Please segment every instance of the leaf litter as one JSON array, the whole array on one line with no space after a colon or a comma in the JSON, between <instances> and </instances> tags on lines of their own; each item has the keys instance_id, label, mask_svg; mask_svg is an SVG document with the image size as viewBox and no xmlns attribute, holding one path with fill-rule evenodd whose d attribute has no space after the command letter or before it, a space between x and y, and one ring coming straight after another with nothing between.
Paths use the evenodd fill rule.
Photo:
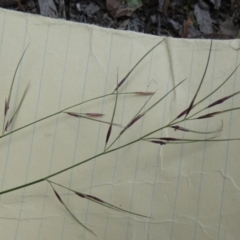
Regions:
<instances>
[{"instance_id":1,"label":"leaf litter","mask_svg":"<svg viewBox=\"0 0 240 240\"><path fill-rule=\"evenodd\" d=\"M49 0L13 0L9 1L5 0L0 0L0 7L8 9L46 16L54 18L62 18L71 21L98 25L98 26L116 29L127 30L156 35L164 36L192 38L230 39L239 37L240 15L240 0L211 0L207 1L199 0L194 0L190 1L184 0L96 0L61 0L57 1Z\"/></svg>"}]
</instances>

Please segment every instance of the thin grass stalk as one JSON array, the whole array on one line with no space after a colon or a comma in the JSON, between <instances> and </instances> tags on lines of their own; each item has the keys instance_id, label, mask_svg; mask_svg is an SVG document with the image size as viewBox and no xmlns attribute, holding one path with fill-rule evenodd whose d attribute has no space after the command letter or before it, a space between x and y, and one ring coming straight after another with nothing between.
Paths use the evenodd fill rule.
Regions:
<instances>
[{"instance_id":1,"label":"thin grass stalk","mask_svg":"<svg viewBox=\"0 0 240 240\"><path fill-rule=\"evenodd\" d=\"M162 137L158 138L156 137L144 138L143 140L149 141L156 140L160 140L168 142L177 141L183 141L181 142L190 141L199 141L210 140L215 138L218 136L215 136L210 138L204 139L198 139L180 138L166 137Z\"/></svg>"},{"instance_id":2,"label":"thin grass stalk","mask_svg":"<svg viewBox=\"0 0 240 240\"><path fill-rule=\"evenodd\" d=\"M163 142L162 144L158 143L161 145L166 145L173 144L171 145L178 144L184 144L193 143L191 144L195 143L208 142L216 142L227 141L223 139L219 139L217 140L203 140L187 141L181 141L177 142L179 141L169 142ZM238 139L228 139L228 141L233 141L240 140L240 138Z\"/></svg>"},{"instance_id":3,"label":"thin grass stalk","mask_svg":"<svg viewBox=\"0 0 240 240\"><path fill-rule=\"evenodd\" d=\"M114 93L110 93L103 95L90 99L84 101L70 106L59 111L42 118L25 125L9 132L4 134L0 136L0 139L5 137L11 134L15 134L14 133L30 126L38 123L47 119L55 116L59 114L63 113L68 110L72 108L76 107L89 102L97 100L102 98L107 97L114 95L116 94ZM136 92L128 92L126 93L118 93L122 95L129 94L136 94Z\"/></svg>"},{"instance_id":4,"label":"thin grass stalk","mask_svg":"<svg viewBox=\"0 0 240 240\"><path fill-rule=\"evenodd\" d=\"M190 117L185 117L185 118L181 120L177 120L175 119L169 123L164 126L154 130L134 140L120 146L113 149L110 149L104 152L98 154L73 165L63 169L59 171L49 175L47 177L36 180L16 187L0 192L0 195L10 192L39 183L40 182L46 181L47 179L60 174L73 168L81 165L99 157L104 155L115 151L128 146L142 140L147 137L151 136L153 134L166 128L177 126L175 125L191 119L188 118ZM42 119L30 124L16 130L19 130L30 125L55 115L67 110L72 107L77 106L84 103L83 101L82 103L72 106L56 113L48 116ZM240 140L239 138L236 138L232 139L223 139L205 140L201 140L204 141L210 142L227 141L231 141ZM112 93L102 96L89 100L85 101L85 102L97 99L103 97L112 95ZM12 134L11 133L1 136L3 137L7 135ZM192 105L196 107L196 104ZM227 110L225 111L229 111L231 110ZM227 81L226 79L225 82Z\"/></svg>"},{"instance_id":5,"label":"thin grass stalk","mask_svg":"<svg viewBox=\"0 0 240 240\"><path fill-rule=\"evenodd\" d=\"M111 93L107 94L97 97L90 99L84 101L70 106L59 111L42 118L32 122L28 124L16 129L1 136L0 135L0 139L5 137L18 131L28 127L35 124L52 117L62 113L72 108L79 106L88 102L96 100L113 95L114 94Z\"/></svg>"},{"instance_id":6,"label":"thin grass stalk","mask_svg":"<svg viewBox=\"0 0 240 240\"><path fill-rule=\"evenodd\" d=\"M150 132L141 137L118 147L113 149L108 150L104 152L100 153L81 162L75 164L59 171L49 175L45 177L28 183L0 192L0 195L6 194L6 193L10 192L26 187L42 182L49 178L53 177L71 169L81 165L99 157L104 155L115 151L120 149L131 145L139 141L144 140L144 138L145 138L157 132L166 128L174 126L176 124L178 124L187 120L189 119L183 119L178 121L177 121L166 125ZM213 142L224 141L228 141L239 140L239 138L234 138L236 139L229 139L211 140L207 140Z\"/></svg>"},{"instance_id":7,"label":"thin grass stalk","mask_svg":"<svg viewBox=\"0 0 240 240\"><path fill-rule=\"evenodd\" d=\"M22 105L28 91L30 86L29 82L26 88L20 101L18 106L10 120L7 122L5 129L6 132L7 130L7 128L11 125L13 121L16 117Z\"/></svg>"},{"instance_id":8,"label":"thin grass stalk","mask_svg":"<svg viewBox=\"0 0 240 240\"><path fill-rule=\"evenodd\" d=\"M120 133L112 143L109 147L108 150L126 130L128 128L134 123L142 117L153 108L158 104L166 97L175 89L185 81L187 79L185 79L181 81L169 91L161 98L153 104L146 110L141 114L139 113L135 116L138 116L138 119L137 117L133 118L125 128L125 130L121 132ZM142 108L141 108L139 112L142 110L146 104L147 103L145 103Z\"/></svg>"},{"instance_id":9,"label":"thin grass stalk","mask_svg":"<svg viewBox=\"0 0 240 240\"><path fill-rule=\"evenodd\" d=\"M240 91L239 91L235 93L230 95L217 100L212 103L206 107L200 110L192 115L191 115L189 119L190 119L194 116L195 116L203 111L207 109L223 103L224 102L229 99L236 96L236 95L240 94Z\"/></svg>"},{"instance_id":10,"label":"thin grass stalk","mask_svg":"<svg viewBox=\"0 0 240 240\"><path fill-rule=\"evenodd\" d=\"M194 107L194 104L197 96L200 90L202 85L205 78L205 77L208 67L212 50L212 39L211 42L209 52L207 61L206 66L204 72L204 73L201 80L197 90L192 100L188 109L187 110L185 117L186 118L190 112Z\"/></svg>"},{"instance_id":11,"label":"thin grass stalk","mask_svg":"<svg viewBox=\"0 0 240 240\"><path fill-rule=\"evenodd\" d=\"M143 116L144 115L152 109L164 99L173 91L185 81L187 79L184 79L181 81L169 91L161 98L157 101L151 106L146 110L143 112Z\"/></svg>"},{"instance_id":12,"label":"thin grass stalk","mask_svg":"<svg viewBox=\"0 0 240 240\"><path fill-rule=\"evenodd\" d=\"M159 42L149 50L148 51L147 53L142 56L139 60L133 67L126 75L118 84L116 88L114 89L113 93L117 91L116 90L120 88L120 87L127 79L134 70L146 56L150 53L158 46L168 38L165 38Z\"/></svg>"},{"instance_id":13,"label":"thin grass stalk","mask_svg":"<svg viewBox=\"0 0 240 240\"><path fill-rule=\"evenodd\" d=\"M73 165L63 169L59 171L49 175L43 178L30 182L26 184L20 185L16 187L2 191L0 194L1 195L26 187L45 181L48 179L58 175L71 169L86 163L94 159L100 158L99 157L123 148L131 145L142 140L143 140L149 136L166 128L168 128L176 124L186 121L186 119L183 119L173 123L167 124L164 126L152 131L148 133L143 136L136 139L120 146L106 151L98 154ZM212 142L227 141L233 141L240 140L239 138L236 138L232 139L223 139L207 140Z\"/></svg>"},{"instance_id":14,"label":"thin grass stalk","mask_svg":"<svg viewBox=\"0 0 240 240\"><path fill-rule=\"evenodd\" d=\"M47 180L47 181L51 186L56 196L60 202L68 212L76 221L77 222L85 229L91 233L95 236L97 235L92 231L92 230L87 227L76 218L76 217L70 210L64 202L53 186L51 182Z\"/></svg>"},{"instance_id":15,"label":"thin grass stalk","mask_svg":"<svg viewBox=\"0 0 240 240\"><path fill-rule=\"evenodd\" d=\"M85 160L52 174L48 176L26 184L10 189L0 192L0 195L25 187L36 184L43 181L47 181L51 186L54 192L58 199L61 203L66 209L73 218L82 226L93 234L95 235L92 231L79 221L66 205L63 201L60 196L54 188L52 184L55 184L71 191L81 197L99 204L114 210L128 213L143 217L147 217L142 215L138 214L119 208L93 196L85 194L72 190L57 183L53 182L48 179L87 162L94 159L109 153L120 149L135 143L139 141L146 141L161 144L159 145L172 144L197 143L198 142L211 142L240 140L239 138L231 139L213 139L217 136L211 138L203 139L189 139L191 138L183 139L174 138L170 137L160 138L147 137L154 133L164 129L170 127L176 130L179 130L191 132L200 133L200 132L184 128L181 128L181 126L176 126L176 124L191 120L211 117L225 112L232 111L240 109L240 107L236 108L228 109L223 111L215 112L192 119L192 116L188 117L188 115L193 108L197 105L195 101L205 77L205 76L209 62L211 51L212 45L211 41L211 45L206 68L197 90L186 112L185 118L181 120L175 121L176 119L162 127L154 130L135 140L116 148L109 150L112 145L123 133L127 129L133 124L147 113L159 103L171 92L181 84L184 80L182 81L165 95L160 99L153 104L146 110L142 114L141 111L146 106L146 102L136 115L123 130L111 145L107 149L107 144L110 137L116 110L118 97L118 90L119 88L139 63L157 46L161 43L159 43L147 52L137 63L133 68L126 76L124 80L119 84L117 79L117 86L114 92L109 94L94 98L81 103L77 104L41 119L20 128L8 134L3 135L3 137L26 127L48 118L54 116L67 110L75 106L78 106L89 101L95 100L97 99L116 94L115 103L111 120L108 132L106 138L106 143L103 152ZM27 89L26 89L18 107L13 116L7 123L7 127L11 124L20 109L21 106L26 95ZM240 91L231 95L216 101L208 106L207 108L214 106L223 102L231 97L237 95ZM107 122L99 120L92 119L92 118L70 112L66 112L67 114L72 115L76 117L81 117L85 118L89 120L99 121L103 123L107 123ZM153 95L153 92L135 92L135 94L142 95ZM7 113L10 101L6 100L4 113ZM201 132L203 134L215 133L219 131L223 128L218 129L213 131L205 132ZM101 116L98 114L93 114L92 117ZM151 97L146 101L148 102ZM200 110L203 111L204 109Z\"/></svg>"},{"instance_id":16,"label":"thin grass stalk","mask_svg":"<svg viewBox=\"0 0 240 240\"><path fill-rule=\"evenodd\" d=\"M87 119L89 120L98 122L106 124L111 125L111 124L111 122L103 121L104 120L95 119L90 117L84 116L80 114L71 112L63 112L71 116L75 116L74 117ZM113 123L112 124L113 125L117 127L122 127L122 126L121 124Z\"/></svg>"},{"instance_id":17,"label":"thin grass stalk","mask_svg":"<svg viewBox=\"0 0 240 240\"><path fill-rule=\"evenodd\" d=\"M113 111L111 121L106 137L105 145L104 149L104 153L106 150L107 144L111 134L113 122L116 110L117 103L118 97L118 87L117 87L116 92L115 102ZM117 86L118 86L118 72L117 74Z\"/></svg>"},{"instance_id":18,"label":"thin grass stalk","mask_svg":"<svg viewBox=\"0 0 240 240\"><path fill-rule=\"evenodd\" d=\"M81 165L99 157L104 155L115 151L120 149L131 145L142 140L146 137L153 134L154 133L165 128L169 127L169 125L165 125L167 126L162 127L147 134L133 141L127 143L119 147L112 149L109 150L96 155L85 160L68 167L63 169L59 171L49 175L43 178L30 182L26 184L20 185L16 187L0 192L0 196L1 195L23 188L45 181L50 178L58 175L71 169ZM225 141L233 141L240 140L239 138L236 138L232 139L227 139L211 140L207 140L212 142Z\"/></svg>"},{"instance_id":19,"label":"thin grass stalk","mask_svg":"<svg viewBox=\"0 0 240 240\"><path fill-rule=\"evenodd\" d=\"M66 189L74 193L83 198L85 198L90 201L94 202L98 204L111 209L117 211L127 213L138 216L148 218L147 216L139 214L129 211L123 209L111 204L104 201L100 199L93 196L89 197L89 195L84 194L71 189L60 184L49 180L47 181L50 182L61 187ZM80 196L81 195L83 196Z\"/></svg>"},{"instance_id":20,"label":"thin grass stalk","mask_svg":"<svg viewBox=\"0 0 240 240\"><path fill-rule=\"evenodd\" d=\"M11 132L4 134L1 135L0 138L2 138L9 135L14 133L18 131L28 127L32 125L47 119L57 115L66 111L77 106L79 106L85 103L95 100L115 94L116 89L115 88L114 92L97 97L81 102L68 107L57 112L42 118L36 121L30 123L17 129L11 131ZM123 80L119 83L118 84L117 88L119 88L120 87L120 83L123 84L123 83L126 79L133 71L146 56L151 52L159 45L164 41L167 39L165 38L159 42L153 47L145 54L143 56L134 66L127 74L124 81ZM17 70L19 65L22 60L24 54L23 54L20 60L16 70ZM136 92L132 92L134 93L125 93L128 94L136 94ZM5 121L3 125L4 127L5 125ZM121 94L126 94L124 93L118 93ZM14 76L16 75L15 73ZM6 106L6 103L5 104Z\"/></svg>"},{"instance_id":21,"label":"thin grass stalk","mask_svg":"<svg viewBox=\"0 0 240 240\"><path fill-rule=\"evenodd\" d=\"M20 59L19 60L15 70L14 73L11 83L11 85L9 91L8 97L5 101L5 106L4 115L3 124L2 135L4 134L5 130L5 123L8 110L10 106L11 97L12 93L13 86L16 78L16 75L20 65L29 45L30 44L28 44L23 53Z\"/></svg>"},{"instance_id":22,"label":"thin grass stalk","mask_svg":"<svg viewBox=\"0 0 240 240\"><path fill-rule=\"evenodd\" d=\"M171 129L172 127L175 131L180 130L178 131L183 131L192 133L203 134L210 134L217 133L221 131L222 131L223 127L223 122L221 119L221 125L218 129L211 131L204 132L200 131L196 131L191 129L184 128L180 126L176 125L177 126L171 126Z\"/></svg>"},{"instance_id":23,"label":"thin grass stalk","mask_svg":"<svg viewBox=\"0 0 240 240\"><path fill-rule=\"evenodd\" d=\"M221 84L214 90L209 94L196 103L194 106L195 107L211 96L217 91L229 80L239 67L240 65L240 63L231 73L226 79L227 80L224 80L222 84Z\"/></svg>"},{"instance_id":24,"label":"thin grass stalk","mask_svg":"<svg viewBox=\"0 0 240 240\"><path fill-rule=\"evenodd\" d=\"M221 88L232 76L236 71L239 68L240 64L239 64L223 82L215 89L210 93L204 97L196 103L194 104L192 108L194 108L198 105L200 104L211 96ZM187 109L186 109L173 120L171 121L173 122L179 118L181 117L178 117L182 114L183 117L184 113ZM191 115L191 117L196 115L198 113L194 113L196 114ZM201 109L199 112L202 111Z\"/></svg>"},{"instance_id":25,"label":"thin grass stalk","mask_svg":"<svg viewBox=\"0 0 240 240\"><path fill-rule=\"evenodd\" d=\"M240 107L238 107L234 108L228 109L221 111L209 113L205 115L200 116L195 118L191 118L187 120L195 120L200 119L213 117L217 115L218 115L231 111L239 110L240 108Z\"/></svg>"},{"instance_id":26,"label":"thin grass stalk","mask_svg":"<svg viewBox=\"0 0 240 240\"><path fill-rule=\"evenodd\" d=\"M140 117L143 117L140 114L140 113L147 103L148 103L152 96L151 95L148 99L140 109L131 120L124 128L114 140L108 147L107 150L116 142L127 129L137 121L141 118ZM140 116L139 118L136 117Z\"/></svg>"}]
</instances>

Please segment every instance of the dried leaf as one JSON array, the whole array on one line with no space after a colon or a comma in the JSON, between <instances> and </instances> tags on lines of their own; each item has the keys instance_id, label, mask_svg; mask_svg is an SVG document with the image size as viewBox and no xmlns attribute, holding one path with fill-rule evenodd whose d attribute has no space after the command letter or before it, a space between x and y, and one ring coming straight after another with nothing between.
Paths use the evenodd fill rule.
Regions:
<instances>
[{"instance_id":1,"label":"dried leaf","mask_svg":"<svg viewBox=\"0 0 240 240\"><path fill-rule=\"evenodd\" d=\"M58 12L55 4L53 0L38 0L39 7L41 15L49 17L56 18L58 17Z\"/></svg>"},{"instance_id":2,"label":"dried leaf","mask_svg":"<svg viewBox=\"0 0 240 240\"><path fill-rule=\"evenodd\" d=\"M221 5L221 0L210 0L210 3L211 1L214 5L214 8L216 9L220 9L219 8Z\"/></svg>"},{"instance_id":3,"label":"dried leaf","mask_svg":"<svg viewBox=\"0 0 240 240\"><path fill-rule=\"evenodd\" d=\"M116 18L124 16L131 16L134 11L138 8L142 6L142 4L141 0L124 0L126 1L118 0L107 0L106 2L108 11L109 11L112 16Z\"/></svg>"},{"instance_id":4,"label":"dried leaf","mask_svg":"<svg viewBox=\"0 0 240 240\"><path fill-rule=\"evenodd\" d=\"M210 14L208 10L204 10L200 8L198 4L195 4L194 11L194 13L196 17L197 21L199 25L200 31L205 34L208 34L213 32L212 25L212 20L210 16Z\"/></svg>"},{"instance_id":5,"label":"dried leaf","mask_svg":"<svg viewBox=\"0 0 240 240\"><path fill-rule=\"evenodd\" d=\"M230 38L238 38L238 32L239 30L237 25L236 27L233 23L232 18L230 18L227 14L226 18L227 17L225 21L221 23L220 21L220 29L223 34L223 35L230 36L232 37Z\"/></svg>"}]
</instances>

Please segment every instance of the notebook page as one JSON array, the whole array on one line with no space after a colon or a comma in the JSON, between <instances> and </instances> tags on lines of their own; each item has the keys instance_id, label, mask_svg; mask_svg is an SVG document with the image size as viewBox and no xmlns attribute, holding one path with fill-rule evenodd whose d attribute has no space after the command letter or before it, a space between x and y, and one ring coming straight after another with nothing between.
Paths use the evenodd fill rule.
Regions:
<instances>
[{"instance_id":1,"label":"notebook page","mask_svg":"<svg viewBox=\"0 0 240 240\"><path fill-rule=\"evenodd\" d=\"M148 218L139 217L112 210L82 198L59 186L54 185L55 189L76 218L94 232L96 236L85 230L66 210L56 197L49 183L45 181L0 196L0 228L3 239L162 239L168 240L239 239L240 206L239 141L160 145L143 141L138 142L101 156L51 178L52 181L82 193L92 195L123 209L147 216ZM4 113L4 102L8 95L15 69L25 49L27 48L16 75L7 120L11 117L18 105L29 82L30 87L17 117L8 132L26 125L73 105L112 92L118 83L147 51L163 38L136 33L105 29L89 25L69 22L3 10L0 10L0 51L1 97L0 112ZM62 113L1 138L0 167L0 182L2 191L40 179L97 155L104 150L108 124L73 117ZM147 91L156 91L143 110L149 107L185 78L184 82L123 134L111 148L116 149L167 124L188 107L196 91L205 69L210 46L210 40L199 40L173 39L169 38L152 51L137 67L121 87L119 93ZM212 52L206 77L197 97L197 101L215 89L231 74L240 62L238 40L226 41L214 40L212 48ZM216 130L223 124L223 130L208 137L218 136L217 139L236 138L240 137L239 124L239 111L232 111L212 118L178 123L182 127L203 132ZM114 121L125 127L146 102L150 96L140 96L119 94ZM110 122L115 104L115 95L82 104L69 110L76 113L105 113L104 117L98 119ZM213 102L240 90L239 69L227 83L212 96L206 99L194 112L198 111ZM154 137L170 137L192 139L207 138L200 133L190 133L167 128L153 134ZM239 107L239 95L211 109L217 111ZM108 145L118 136L121 128L114 126ZM5 116L2 114L0 127ZM205 110L201 115L209 113Z\"/></svg>"}]
</instances>

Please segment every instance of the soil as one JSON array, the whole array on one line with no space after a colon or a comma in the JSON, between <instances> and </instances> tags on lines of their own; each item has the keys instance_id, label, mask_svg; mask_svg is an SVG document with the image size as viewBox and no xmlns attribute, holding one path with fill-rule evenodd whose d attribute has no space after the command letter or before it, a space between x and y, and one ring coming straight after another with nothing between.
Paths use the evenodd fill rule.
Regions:
<instances>
[{"instance_id":1,"label":"soil","mask_svg":"<svg viewBox=\"0 0 240 240\"><path fill-rule=\"evenodd\" d=\"M117 29L134 31L149 34L164 36L170 36L180 38L203 38L226 39L239 38L240 14L240 0L205 0L141 0L137 0L139 6L129 7L131 0L55 0L0 0L0 7L8 9L46 16L54 18L62 18L71 21L93 24L104 27Z\"/></svg>"}]
</instances>

